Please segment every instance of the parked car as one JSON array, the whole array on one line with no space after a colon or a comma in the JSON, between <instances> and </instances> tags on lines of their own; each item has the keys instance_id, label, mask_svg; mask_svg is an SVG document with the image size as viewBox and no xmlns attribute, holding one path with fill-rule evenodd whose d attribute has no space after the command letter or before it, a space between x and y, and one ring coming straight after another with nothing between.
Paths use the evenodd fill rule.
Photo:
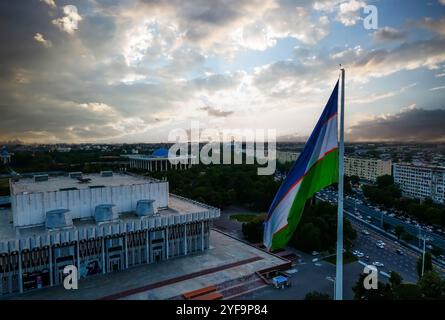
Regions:
<instances>
[{"instance_id":1,"label":"parked car","mask_svg":"<svg viewBox=\"0 0 445 320\"><path fill-rule=\"evenodd\" d=\"M397 249L396 252L396 253L400 255L404 255L404 253L401 249Z\"/></svg>"},{"instance_id":2,"label":"parked car","mask_svg":"<svg viewBox=\"0 0 445 320\"><path fill-rule=\"evenodd\" d=\"M376 261L372 263L374 266L379 267L384 267L384 264L380 262Z\"/></svg>"}]
</instances>

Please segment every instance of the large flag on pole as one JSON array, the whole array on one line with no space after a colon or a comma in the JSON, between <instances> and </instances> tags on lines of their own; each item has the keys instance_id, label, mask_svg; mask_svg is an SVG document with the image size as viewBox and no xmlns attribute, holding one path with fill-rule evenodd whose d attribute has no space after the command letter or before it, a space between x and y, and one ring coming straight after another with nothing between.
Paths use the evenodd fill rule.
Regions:
<instances>
[{"instance_id":1,"label":"large flag on pole","mask_svg":"<svg viewBox=\"0 0 445 320\"><path fill-rule=\"evenodd\" d=\"M267 218L264 224L264 229L263 244L270 250L274 250L282 247L286 245L292 236L301 218L306 201L316 193L325 187L333 183L338 182L339 173L338 136L338 81L326 106L303 150L280 187L269 209Z\"/></svg>"}]
</instances>

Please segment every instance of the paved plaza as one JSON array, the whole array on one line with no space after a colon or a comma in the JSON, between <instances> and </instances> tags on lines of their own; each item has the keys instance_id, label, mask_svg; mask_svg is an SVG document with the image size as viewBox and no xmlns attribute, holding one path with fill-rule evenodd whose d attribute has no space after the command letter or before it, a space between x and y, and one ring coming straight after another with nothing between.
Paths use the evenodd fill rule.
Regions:
<instances>
[{"instance_id":1,"label":"paved plaza","mask_svg":"<svg viewBox=\"0 0 445 320\"><path fill-rule=\"evenodd\" d=\"M99 275L79 281L79 290L66 290L61 286L42 289L7 298L12 299L35 299L40 300L51 299L134 299L153 300L173 298L183 293L209 286L232 282L238 279L252 276L256 271L280 265L286 262L281 259L217 231L211 230L210 250L205 252L148 265L139 266L112 274Z\"/></svg>"}]
</instances>

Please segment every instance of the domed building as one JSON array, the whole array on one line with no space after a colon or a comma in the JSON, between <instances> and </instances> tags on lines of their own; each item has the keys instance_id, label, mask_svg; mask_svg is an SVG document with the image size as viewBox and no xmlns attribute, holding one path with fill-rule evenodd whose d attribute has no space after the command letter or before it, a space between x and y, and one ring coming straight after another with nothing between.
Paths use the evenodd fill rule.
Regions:
<instances>
[{"instance_id":1,"label":"domed building","mask_svg":"<svg viewBox=\"0 0 445 320\"><path fill-rule=\"evenodd\" d=\"M0 153L0 157L1 161L3 164L7 164L11 162L11 155L8 151L6 147L7 146L3 146Z\"/></svg>"},{"instance_id":2,"label":"domed building","mask_svg":"<svg viewBox=\"0 0 445 320\"><path fill-rule=\"evenodd\" d=\"M165 148L159 148L154 150L151 155L135 154L126 156L130 161L130 168L140 169L152 172L153 171L165 171L173 169L186 169L191 167L193 162L193 157L189 155L176 157L172 160L169 156L169 150Z\"/></svg>"}]
</instances>

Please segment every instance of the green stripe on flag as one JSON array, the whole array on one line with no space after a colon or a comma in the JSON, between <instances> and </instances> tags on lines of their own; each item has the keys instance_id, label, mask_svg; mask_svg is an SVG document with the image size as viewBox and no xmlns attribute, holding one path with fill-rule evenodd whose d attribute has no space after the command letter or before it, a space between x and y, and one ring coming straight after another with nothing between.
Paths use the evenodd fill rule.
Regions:
<instances>
[{"instance_id":1,"label":"green stripe on flag","mask_svg":"<svg viewBox=\"0 0 445 320\"><path fill-rule=\"evenodd\" d=\"M329 153L321 160L315 164L303 179L299 190L292 204L288 217L288 225L276 234L273 236L271 249L274 250L284 247L291 238L301 218L306 201L310 198L317 192L326 187L338 181L338 171L339 161L338 150L332 151L334 152Z\"/></svg>"}]
</instances>

